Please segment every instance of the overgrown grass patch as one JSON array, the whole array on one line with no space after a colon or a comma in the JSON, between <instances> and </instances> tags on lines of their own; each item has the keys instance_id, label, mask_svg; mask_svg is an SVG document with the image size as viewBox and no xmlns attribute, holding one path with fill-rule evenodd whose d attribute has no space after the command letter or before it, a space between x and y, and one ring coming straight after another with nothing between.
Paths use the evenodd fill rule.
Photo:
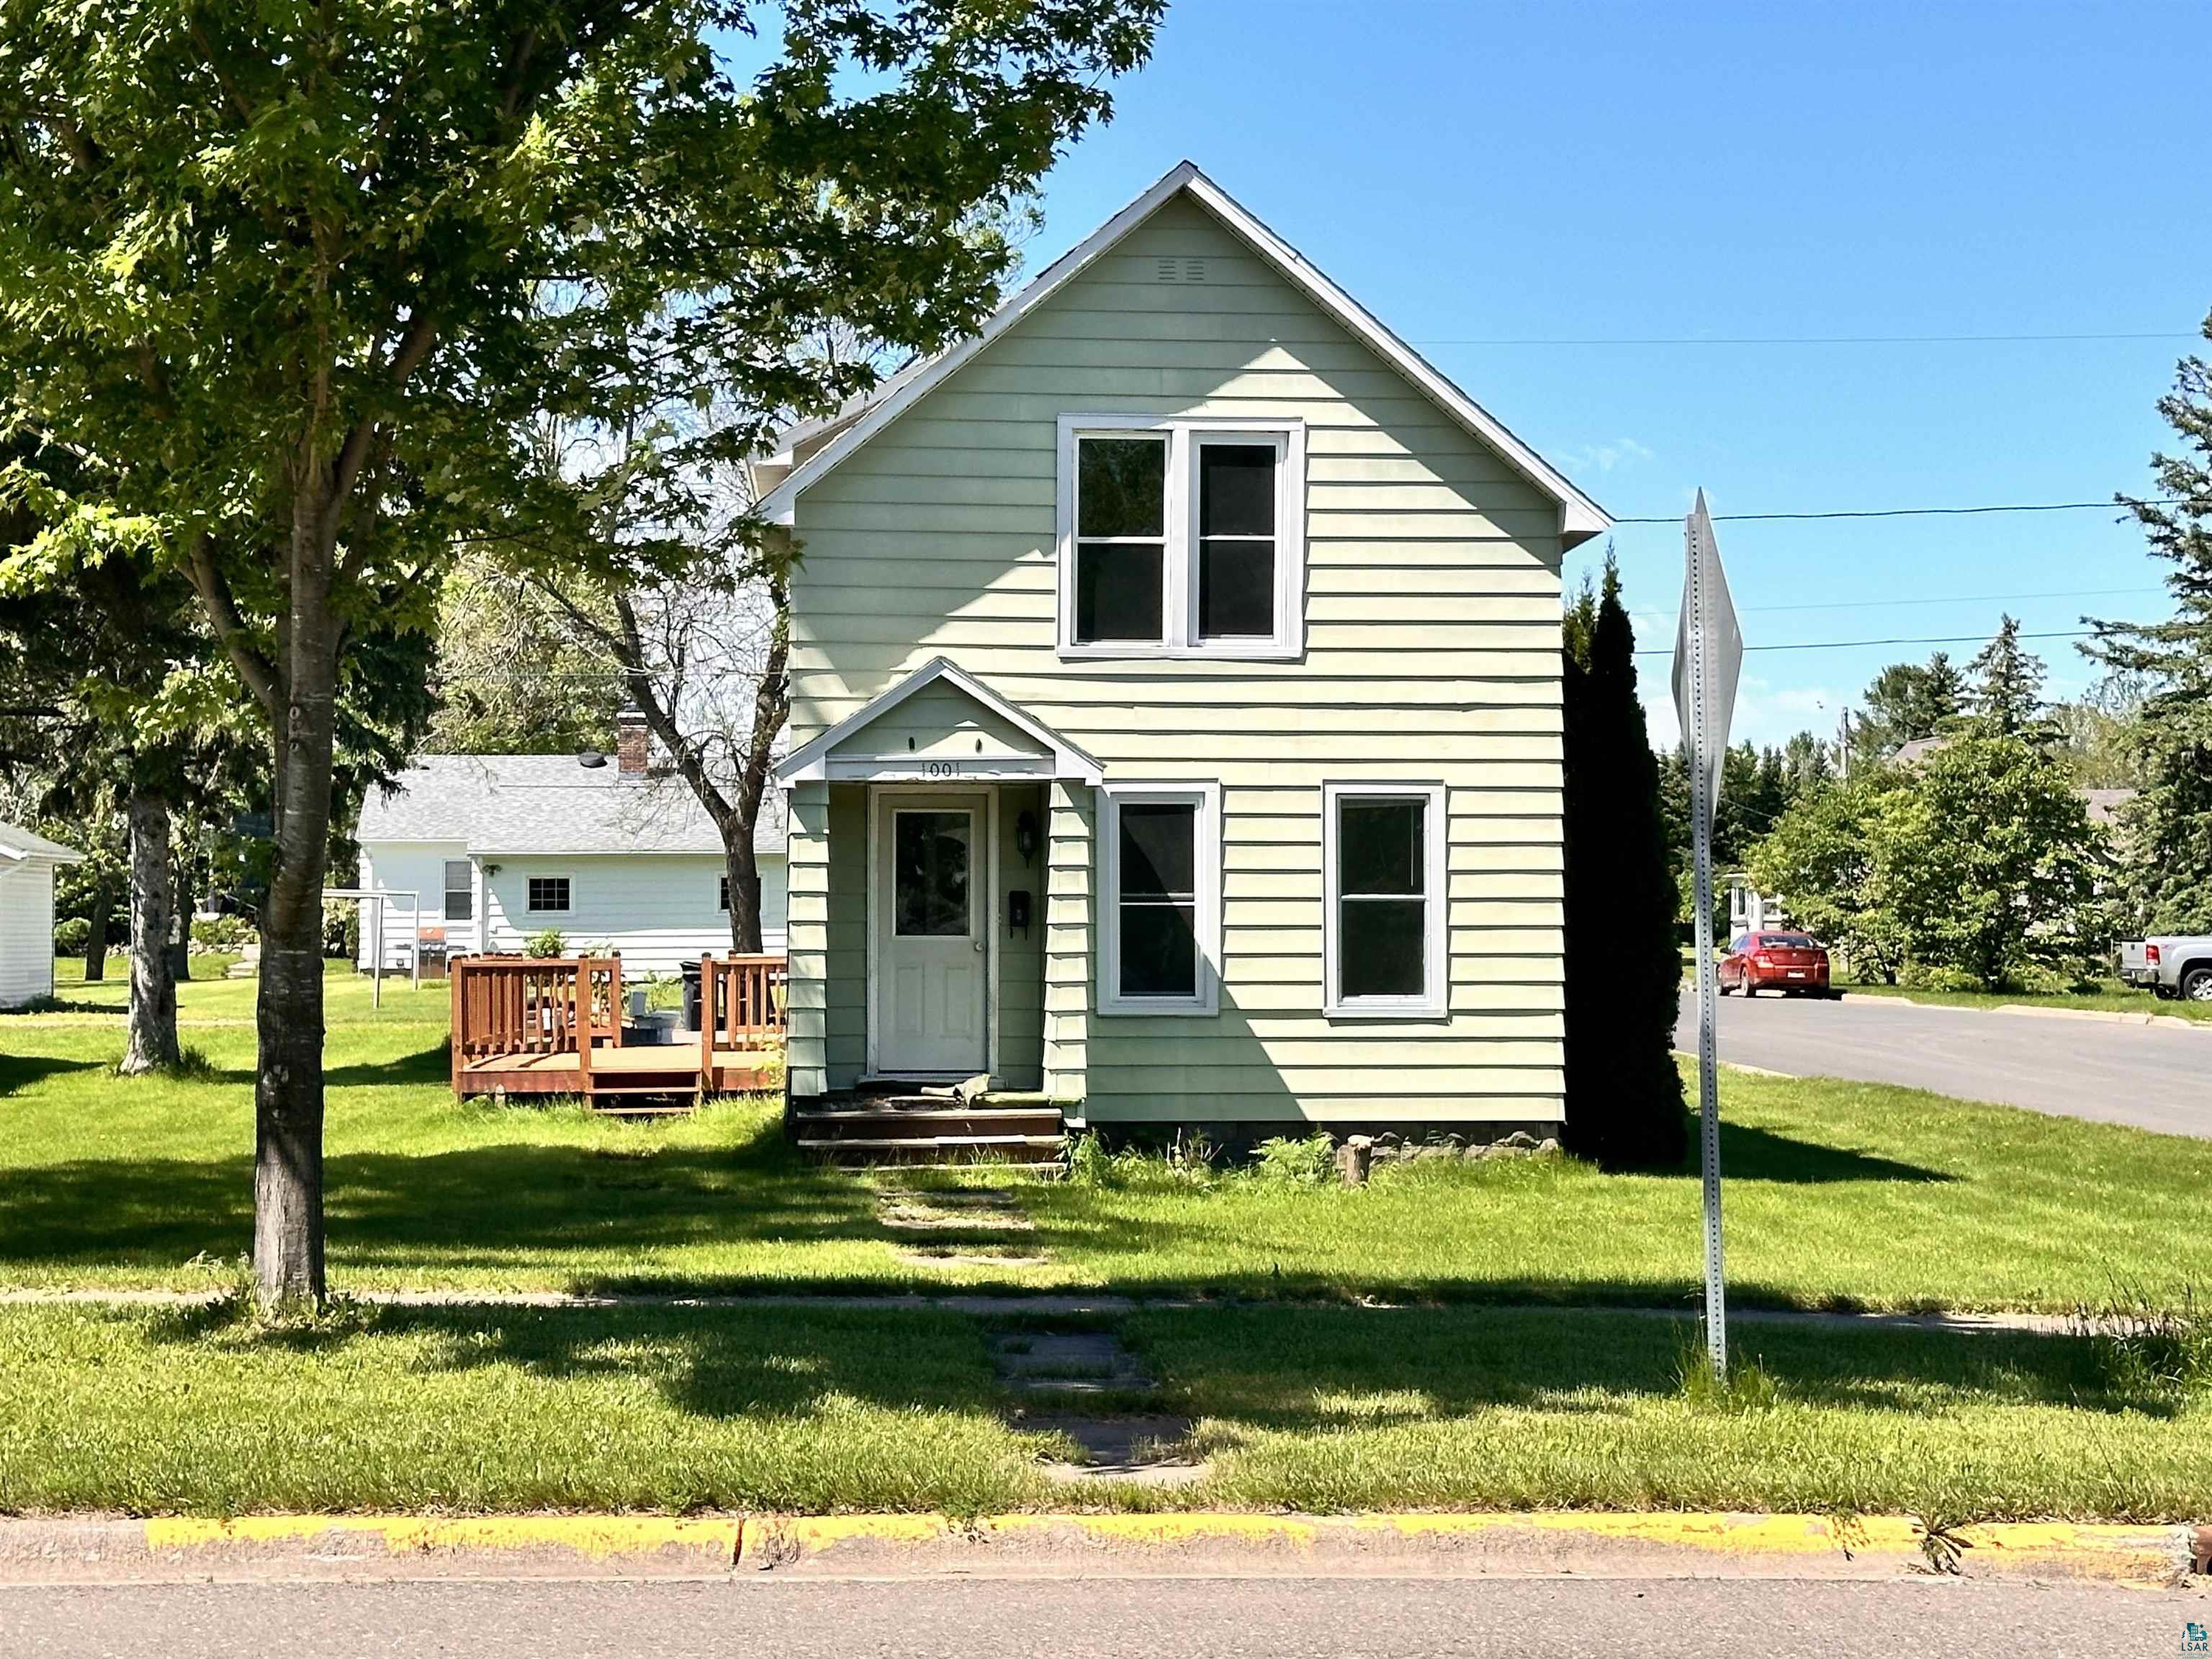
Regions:
<instances>
[{"instance_id":1,"label":"overgrown grass patch","mask_svg":"<svg viewBox=\"0 0 2212 1659\"><path fill-rule=\"evenodd\" d=\"M846 1310L437 1310L354 1306L307 1326L267 1328L237 1312L0 1309L0 1510L225 1514L261 1511L597 1510L931 1510L967 1514L1035 1503L1045 1491L1034 1459L1043 1441L1004 1426L983 1343L971 1321L920 1309L885 1320Z\"/></svg>"},{"instance_id":2,"label":"overgrown grass patch","mask_svg":"<svg viewBox=\"0 0 2212 1659\"><path fill-rule=\"evenodd\" d=\"M1067 1506L1353 1509L1714 1508L1921 1516L1941 1526L2039 1516L2174 1522L2212 1514L2206 1404L2115 1378L2083 1337L1759 1328L1738 1333L1774 1390L1752 1408L1723 1410L1686 1395L1678 1366L1687 1322L1594 1310L1250 1306L1149 1310L1119 1321L1118 1333L1164 1389L1142 1408L1188 1413L1213 1471L1195 1486L1067 1488L1047 1482L1036 1460L1066 1445L1006 1425L1012 1401L990 1368L986 1322L936 1309L402 1309L351 1304L311 1324L266 1328L228 1304L207 1310L0 1308L0 1510L219 1514L278 1510L989 1510Z\"/></svg>"},{"instance_id":3,"label":"overgrown grass patch","mask_svg":"<svg viewBox=\"0 0 2212 1659\"><path fill-rule=\"evenodd\" d=\"M1146 1311L1125 1322L1125 1336L1197 1425L1196 1442L1216 1466L1202 1497L1220 1505L1285 1505L1297 1509L1503 1508L1736 1509L1933 1516L1949 1522L2038 1516L2172 1521L2212 1515L2212 1462L2203 1451L2212 1413L2154 1390L2116 1386L2083 1340L2069 1337L1741 1328L1736 1337L1774 1389L1755 1409L1717 1410L1682 1389L1680 1366L1687 1322L1618 1312L1464 1309L1382 1310L1307 1308Z\"/></svg>"}]
</instances>

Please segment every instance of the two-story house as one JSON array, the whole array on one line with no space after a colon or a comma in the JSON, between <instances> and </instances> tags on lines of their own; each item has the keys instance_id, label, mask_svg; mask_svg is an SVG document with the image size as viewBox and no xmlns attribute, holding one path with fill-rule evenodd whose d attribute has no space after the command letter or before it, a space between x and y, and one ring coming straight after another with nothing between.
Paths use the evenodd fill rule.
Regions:
<instances>
[{"instance_id":1,"label":"two-story house","mask_svg":"<svg viewBox=\"0 0 2212 1659\"><path fill-rule=\"evenodd\" d=\"M863 406L801 431L760 474L763 513L801 544L792 592L792 744L777 774L789 791L789 1090L799 1104L880 1079L990 1078L998 1089L1042 1091L1095 1127L1200 1124L1234 1139L1305 1127L1556 1131L1562 1112L1561 556L1609 524L1599 507L1191 165L1182 164L1018 292L974 339L895 377Z\"/></svg>"}]
</instances>

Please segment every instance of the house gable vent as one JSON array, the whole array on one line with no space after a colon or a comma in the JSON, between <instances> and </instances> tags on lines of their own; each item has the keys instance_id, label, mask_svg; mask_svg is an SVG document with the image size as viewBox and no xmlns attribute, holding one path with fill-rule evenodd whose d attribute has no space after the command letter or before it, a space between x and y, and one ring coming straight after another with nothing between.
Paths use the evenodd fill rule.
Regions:
<instances>
[{"instance_id":1,"label":"house gable vent","mask_svg":"<svg viewBox=\"0 0 2212 1659\"><path fill-rule=\"evenodd\" d=\"M1156 258L1156 283L1204 283L1206 279L1206 260L1201 257L1186 257L1160 256Z\"/></svg>"}]
</instances>

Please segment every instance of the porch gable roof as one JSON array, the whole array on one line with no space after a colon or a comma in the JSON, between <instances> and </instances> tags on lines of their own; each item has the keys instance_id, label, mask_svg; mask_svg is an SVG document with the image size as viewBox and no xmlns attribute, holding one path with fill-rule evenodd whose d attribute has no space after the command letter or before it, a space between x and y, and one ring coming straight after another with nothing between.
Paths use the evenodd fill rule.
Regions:
<instances>
[{"instance_id":1,"label":"porch gable roof","mask_svg":"<svg viewBox=\"0 0 2212 1659\"><path fill-rule=\"evenodd\" d=\"M1094 783L1103 781L1103 768L1096 758L940 654L786 757L774 769L776 781L787 785L804 781L1048 777ZM853 740L928 688L942 685L972 702L993 724L1010 729L1027 742L1019 751L964 757L927 755L909 751L841 753Z\"/></svg>"}]
</instances>

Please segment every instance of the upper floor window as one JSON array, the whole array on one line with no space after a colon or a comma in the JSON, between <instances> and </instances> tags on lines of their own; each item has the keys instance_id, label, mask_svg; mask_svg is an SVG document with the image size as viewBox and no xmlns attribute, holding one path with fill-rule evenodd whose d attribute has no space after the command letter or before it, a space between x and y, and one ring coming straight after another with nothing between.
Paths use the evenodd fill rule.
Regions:
<instances>
[{"instance_id":1,"label":"upper floor window","mask_svg":"<svg viewBox=\"0 0 2212 1659\"><path fill-rule=\"evenodd\" d=\"M1292 659L1303 649L1304 433L1296 423L1128 416L1063 416L1060 427L1060 647L1070 656L1215 656L1252 659Z\"/></svg>"}]
</instances>

